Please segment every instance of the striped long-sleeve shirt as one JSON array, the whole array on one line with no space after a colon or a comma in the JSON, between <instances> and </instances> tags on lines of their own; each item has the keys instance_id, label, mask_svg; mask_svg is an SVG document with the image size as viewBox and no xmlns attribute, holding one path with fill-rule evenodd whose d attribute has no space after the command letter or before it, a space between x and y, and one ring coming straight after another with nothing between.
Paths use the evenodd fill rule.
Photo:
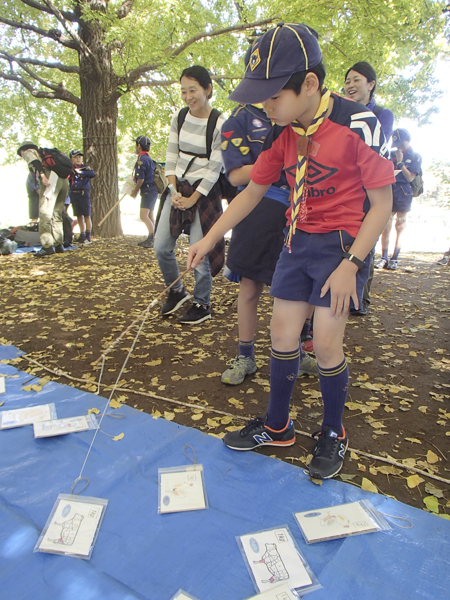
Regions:
<instances>
[{"instance_id":1,"label":"striped long-sleeve shirt","mask_svg":"<svg viewBox=\"0 0 450 600\"><path fill-rule=\"evenodd\" d=\"M166 157L165 176L174 175L181 179L189 163L193 157L185 152L200 154L206 154L206 138L207 118L198 118L193 116L188 112L178 137L178 113L175 114L172 120ZM202 180L196 190L206 197L216 182L223 167L222 155L220 146L221 142L221 129L225 119L219 115L213 136L210 159L204 158L195 158L184 177L192 184L197 181Z\"/></svg>"}]
</instances>

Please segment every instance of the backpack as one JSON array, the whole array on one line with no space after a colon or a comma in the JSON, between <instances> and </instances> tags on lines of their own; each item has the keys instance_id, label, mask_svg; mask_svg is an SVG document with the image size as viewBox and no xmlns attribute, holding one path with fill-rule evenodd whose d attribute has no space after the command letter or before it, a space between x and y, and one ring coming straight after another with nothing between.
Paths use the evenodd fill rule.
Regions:
<instances>
[{"instance_id":1,"label":"backpack","mask_svg":"<svg viewBox=\"0 0 450 600\"><path fill-rule=\"evenodd\" d=\"M419 172L416 176L410 183L412 189L412 193L413 197L417 197L424 193L423 172L421 167ZM414 153L414 159L417 155L417 153Z\"/></svg>"},{"instance_id":2,"label":"backpack","mask_svg":"<svg viewBox=\"0 0 450 600\"><path fill-rule=\"evenodd\" d=\"M73 166L71 161L68 156L64 154L56 148L39 148L39 153L44 167L53 171L60 177L64 179L68 178L73 172Z\"/></svg>"},{"instance_id":3,"label":"backpack","mask_svg":"<svg viewBox=\"0 0 450 600\"><path fill-rule=\"evenodd\" d=\"M221 113L216 109L213 108L208 118L206 134L206 154L196 154L182 151L183 153L193 156L183 174L183 177L189 169L195 158L206 158L209 160L211 153L212 143L214 130L218 119ZM229 203L238 193L237 188L231 184L225 174L226 173L221 172L218 179L222 198L226 198ZM178 135L179 135L189 109L188 107L183 107L178 114Z\"/></svg>"},{"instance_id":4,"label":"backpack","mask_svg":"<svg viewBox=\"0 0 450 600\"><path fill-rule=\"evenodd\" d=\"M165 175L164 167L159 163L153 160L154 169L154 173L153 180L155 184L158 194L162 194L167 187L168 186L168 182Z\"/></svg>"}]
</instances>

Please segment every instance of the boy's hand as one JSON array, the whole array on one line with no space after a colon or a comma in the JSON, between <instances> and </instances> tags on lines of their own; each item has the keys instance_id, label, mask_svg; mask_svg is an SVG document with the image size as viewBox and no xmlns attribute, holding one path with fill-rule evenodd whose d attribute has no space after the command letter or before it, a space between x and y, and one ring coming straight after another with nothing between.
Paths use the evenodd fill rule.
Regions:
<instances>
[{"instance_id":1,"label":"boy's hand","mask_svg":"<svg viewBox=\"0 0 450 600\"><path fill-rule=\"evenodd\" d=\"M338 318L347 313L350 307L350 301L352 298L356 309L359 308L359 304L356 289L356 273L358 269L356 265L347 260L343 260L339 266L332 272L322 288L320 297L324 297L326 293L330 290L331 294L330 310L332 316Z\"/></svg>"},{"instance_id":2,"label":"boy's hand","mask_svg":"<svg viewBox=\"0 0 450 600\"><path fill-rule=\"evenodd\" d=\"M43 172L41 175L41 180L44 185L44 186L48 187L50 185L50 181L48 179Z\"/></svg>"},{"instance_id":3,"label":"boy's hand","mask_svg":"<svg viewBox=\"0 0 450 600\"><path fill-rule=\"evenodd\" d=\"M212 250L213 246L209 244L206 238L203 239L190 246L186 265L188 269L197 267L204 259L205 255Z\"/></svg>"}]
</instances>

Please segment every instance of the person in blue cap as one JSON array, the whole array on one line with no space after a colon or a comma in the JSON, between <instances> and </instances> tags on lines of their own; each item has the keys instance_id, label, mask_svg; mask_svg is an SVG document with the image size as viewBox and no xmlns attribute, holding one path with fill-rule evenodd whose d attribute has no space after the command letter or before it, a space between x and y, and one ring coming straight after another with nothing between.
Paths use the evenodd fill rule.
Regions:
<instances>
[{"instance_id":1,"label":"person in blue cap","mask_svg":"<svg viewBox=\"0 0 450 600\"><path fill-rule=\"evenodd\" d=\"M147 237L137 244L144 248L152 248L154 241L154 231L155 225L154 208L158 197L158 193L154 179L155 165L149 153L151 142L150 138L144 135L140 135L135 140L136 146L135 151L138 157L134 167L133 177L136 185L130 194L134 199L139 192L141 197L140 210L140 218L146 226L148 231Z\"/></svg>"},{"instance_id":2,"label":"person in blue cap","mask_svg":"<svg viewBox=\"0 0 450 600\"><path fill-rule=\"evenodd\" d=\"M73 172L69 177L69 195L72 206L73 213L78 222L80 233L77 243L88 245L92 243L91 236L92 229L91 212L91 200L90 196L91 184L91 179L96 176L93 169L83 163L83 153L79 150L71 150L69 156L73 165Z\"/></svg>"},{"instance_id":3,"label":"person in blue cap","mask_svg":"<svg viewBox=\"0 0 450 600\"><path fill-rule=\"evenodd\" d=\"M407 129L396 129L392 136L392 147L391 158L393 162L396 175L396 181L393 187L393 204L391 217L383 231L381 236L382 256L374 267L379 269L398 270L398 259L401 249L401 240L406 227L407 214L411 209L413 194L411 183L421 172L422 157L414 151L411 145L411 137ZM394 251L390 260L388 256L390 235L395 214L396 216L395 226L396 236Z\"/></svg>"},{"instance_id":4,"label":"person in blue cap","mask_svg":"<svg viewBox=\"0 0 450 600\"><path fill-rule=\"evenodd\" d=\"M348 440L342 421L349 380L348 369L343 349L343 337L350 307L360 305L374 245L390 216L392 205L393 164L387 159L384 135L375 116L363 105L331 93L324 85L325 72L317 33L307 25L280 23L255 41L244 79L230 96L232 100L248 103L261 102L266 113L274 124L250 173L250 183L233 201L223 215L203 239L189 249L187 267L195 267L218 239L250 213L284 169L292 192L285 243L276 266L271 288L274 304L271 328L272 343L269 405L266 414L251 421L240 431L227 433L223 440L228 447L237 450L251 450L262 445L289 446L295 442L295 429L288 413L300 361L299 338L303 323L311 307L315 306L314 329L314 348L317 359L324 412L320 430L312 436L316 438L309 467L311 477L331 478L342 468ZM366 197L371 208L364 210Z\"/></svg>"},{"instance_id":5,"label":"person in blue cap","mask_svg":"<svg viewBox=\"0 0 450 600\"><path fill-rule=\"evenodd\" d=\"M254 350L254 342L257 320L257 306L265 284L270 286L277 261L282 248L284 239L283 230L286 224L286 211L290 205L290 192L284 171L279 180L270 187L261 201L251 214L234 227L227 254L227 270L223 273L230 281L239 282L238 307L238 353L229 368L224 371L221 378L222 382L229 385L240 385L247 375L255 373L257 369ZM222 140L221 147L226 174L230 182L241 191L250 182L250 171L261 151L263 143L272 127L270 120L264 112L261 105L241 104L234 109L230 117L223 125L221 135ZM305 353L302 357L299 375L317 375L317 367L314 359ZM247 52L246 62L247 64L251 52Z\"/></svg>"}]
</instances>

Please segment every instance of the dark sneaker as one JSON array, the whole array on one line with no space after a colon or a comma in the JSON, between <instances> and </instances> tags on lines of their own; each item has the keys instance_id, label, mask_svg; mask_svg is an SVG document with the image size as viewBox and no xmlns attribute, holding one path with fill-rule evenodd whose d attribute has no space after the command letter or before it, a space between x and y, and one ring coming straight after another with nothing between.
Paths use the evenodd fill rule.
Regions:
<instances>
[{"instance_id":1,"label":"dark sneaker","mask_svg":"<svg viewBox=\"0 0 450 600\"><path fill-rule=\"evenodd\" d=\"M144 240L143 240L137 244L139 246L145 248L152 248L153 246L154 238L153 234L151 234Z\"/></svg>"},{"instance_id":2,"label":"dark sneaker","mask_svg":"<svg viewBox=\"0 0 450 600\"><path fill-rule=\"evenodd\" d=\"M324 427L321 431L312 434L317 440L312 450L313 457L309 465L309 472L311 477L318 479L326 479L334 477L341 469L343 465L345 453L348 446L348 439L343 428L343 436L339 437L337 432L328 427Z\"/></svg>"},{"instance_id":3,"label":"dark sneaker","mask_svg":"<svg viewBox=\"0 0 450 600\"><path fill-rule=\"evenodd\" d=\"M293 445L295 442L295 432L294 425L291 418L287 427L280 431L273 430L265 426L266 416L263 416L250 421L248 425L239 431L229 432L224 436L223 441L226 446L234 450L243 451L248 451L263 445L284 447Z\"/></svg>"},{"instance_id":4,"label":"dark sneaker","mask_svg":"<svg viewBox=\"0 0 450 600\"><path fill-rule=\"evenodd\" d=\"M443 256L439 261L438 259L437 264L445 266L445 265L449 264L450 259L447 256Z\"/></svg>"},{"instance_id":5,"label":"dark sneaker","mask_svg":"<svg viewBox=\"0 0 450 600\"><path fill-rule=\"evenodd\" d=\"M310 376L314 376L318 377L319 374L316 360L311 356L305 353L302 357L299 367L299 369L297 377L301 377L306 375Z\"/></svg>"},{"instance_id":6,"label":"dark sneaker","mask_svg":"<svg viewBox=\"0 0 450 600\"><path fill-rule=\"evenodd\" d=\"M369 306L367 303L363 302L360 308L356 309L355 308L351 309L350 310L350 314L354 316L365 316L368 314Z\"/></svg>"},{"instance_id":7,"label":"dark sneaker","mask_svg":"<svg viewBox=\"0 0 450 600\"><path fill-rule=\"evenodd\" d=\"M55 246L55 253L64 253L65 251L64 245L62 244Z\"/></svg>"},{"instance_id":8,"label":"dark sneaker","mask_svg":"<svg viewBox=\"0 0 450 600\"><path fill-rule=\"evenodd\" d=\"M50 248L42 248L38 251L34 253L34 258L40 258L52 255L56 252L53 246L48 247Z\"/></svg>"},{"instance_id":9,"label":"dark sneaker","mask_svg":"<svg viewBox=\"0 0 450 600\"><path fill-rule=\"evenodd\" d=\"M391 270L398 270L398 261L396 260L394 260L390 259L386 267L386 269Z\"/></svg>"},{"instance_id":10,"label":"dark sneaker","mask_svg":"<svg viewBox=\"0 0 450 600\"><path fill-rule=\"evenodd\" d=\"M210 311L209 306L204 306L198 303L194 303L190 308L183 316L178 319L178 323L185 324L198 324L210 319L211 319L211 315Z\"/></svg>"},{"instance_id":11,"label":"dark sneaker","mask_svg":"<svg viewBox=\"0 0 450 600\"><path fill-rule=\"evenodd\" d=\"M221 379L222 383L233 385L238 385L242 383L247 375L255 373L257 369L256 362L254 357L247 357L240 355L235 358L230 368L223 372Z\"/></svg>"},{"instance_id":12,"label":"dark sneaker","mask_svg":"<svg viewBox=\"0 0 450 600\"><path fill-rule=\"evenodd\" d=\"M80 234L76 241L75 242L75 243L80 244L84 244L84 243L86 240L86 236L84 234Z\"/></svg>"},{"instance_id":13,"label":"dark sneaker","mask_svg":"<svg viewBox=\"0 0 450 600\"><path fill-rule=\"evenodd\" d=\"M166 316L170 315L177 311L184 303L190 299L190 296L183 286L182 289L178 291L169 290L166 302L163 306L161 310L161 315Z\"/></svg>"},{"instance_id":14,"label":"dark sneaker","mask_svg":"<svg viewBox=\"0 0 450 600\"><path fill-rule=\"evenodd\" d=\"M379 269L383 269L387 268L388 262L389 261L384 258L381 258L374 266L374 268Z\"/></svg>"}]
</instances>

